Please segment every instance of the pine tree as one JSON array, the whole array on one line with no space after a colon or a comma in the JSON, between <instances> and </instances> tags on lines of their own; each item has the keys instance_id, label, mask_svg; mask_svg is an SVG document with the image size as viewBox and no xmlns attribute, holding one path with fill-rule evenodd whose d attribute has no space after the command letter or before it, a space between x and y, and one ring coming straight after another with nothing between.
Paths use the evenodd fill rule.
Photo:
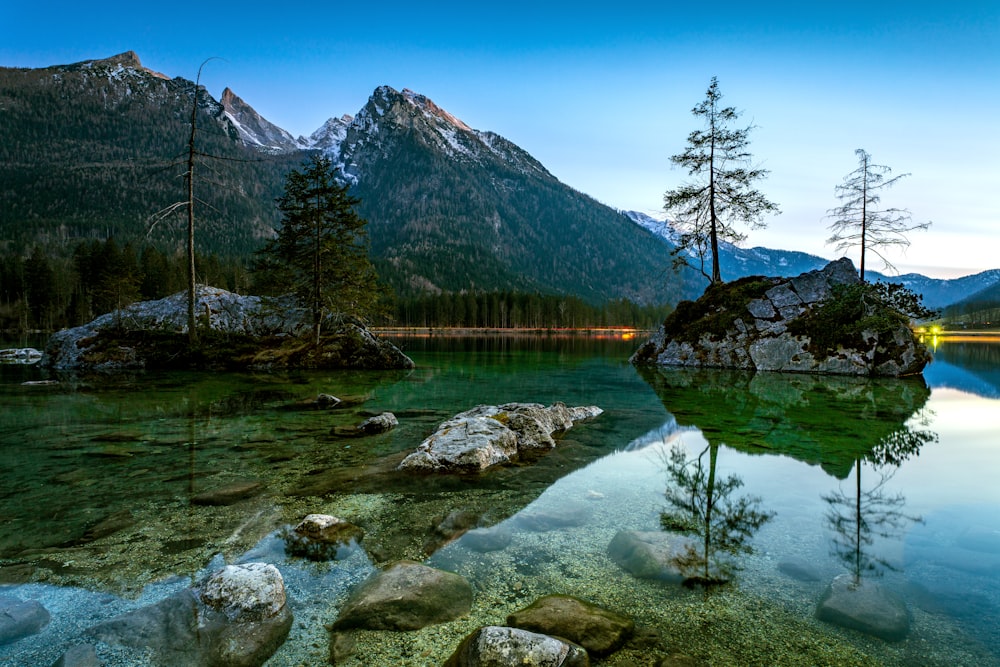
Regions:
<instances>
[{"instance_id":1,"label":"pine tree","mask_svg":"<svg viewBox=\"0 0 1000 667\"><path fill-rule=\"evenodd\" d=\"M764 228L763 215L779 212L778 207L751 186L754 182L766 176L768 171L752 165L748 136L753 126L735 130L729 127L741 115L732 107L720 107L721 97L717 79L713 77L704 100L691 110L693 114L704 119L707 128L690 133L685 152L670 157L672 163L685 169L694 180L664 194L664 209L671 214L682 231L676 253L692 251L701 261L701 273L714 284L722 282L719 261L719 240L740 243L746 236L736 231L734 223L743 222L754 228ZM705 256L710 254L712 262L711 276L704 271Z\"/></svg>"},{"instance_id":2,"label":"pine tree","mask_svg":"<svg viewBox=\"0 0 1000 667\"><path fill-rule=\"evenodd\" d=\"M326 315L335 313L365 319L375 312L380 294L376 273L368 257L367 222L356 213L355 208L361 201L348 193L348 186L338 183L336 170L328 158L314 155L300 170L293 170L288 174L284 194L277 201L283 219L278 235L261 250L258 271L279 287L292 293L300 304L310 312L316 345L320 342L322 322Z\"/></svg>"},{"instance_id":3,"label":"pine tree","mask_svg":"<svg viewBox=\"0 0 1000 667\"><path fill-rule=\"evenodd\" d=\"M828 212L834 221L829 227L832 233L826 244L836 244L836 250L841 251L856 246L860 247L860 259L859 270L861 281L865 280L866 253L870 252L879 257L887 269L894 270L894 266L882 253L880 249L893 246L905 248L911 244L905 234L912 231L927 229L931 222L910 225L911 216L909 210L894 208L880 208L881 193L909 174L901 174L887 179L892 170L888 166L873 164L870 155L862 149L856 149L859 166L844 178L844 182L835 188L836 196L844 203Z\"/></svg>"}]
</instances>

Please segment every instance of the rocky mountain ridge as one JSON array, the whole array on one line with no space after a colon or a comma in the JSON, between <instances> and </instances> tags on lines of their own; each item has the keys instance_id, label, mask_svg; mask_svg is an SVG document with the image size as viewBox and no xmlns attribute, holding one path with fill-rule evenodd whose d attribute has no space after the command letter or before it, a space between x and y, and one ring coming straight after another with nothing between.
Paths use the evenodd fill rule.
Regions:
<instances>
[{"instance_id":1,"label":"rocky mountain ridge","mask_svg":"<svg viewBox=\"0 0 1000 667\"><path fill-rule=\"evenodd\" d=\"M359 212L368 220L373 256L381 274L403 295L449 292L508 290L574 295L593 303L623 298L642 303L663 303L696 296L706 283L694 270L670 273L672 237L659 220L613 210L560 182L529 153L496 133L476 129L417 92L380 85L358 113L334 116L308 137L296 137L264 118L228 87L219 101L184 78L168 78L143 66L134 51L112 57L34 70L0 68L0 134L11 139L0 150L0 237L18 249L90 238L146 239L174 251L180 245L175 223L148 228L151 215L182 198L177 157L186 145L192 95L197 94L200 151L224 158L211 166L213 185L198 194L209 205L200 213L198 239L202 251L246 257L280 223L273 202L282 189L284 174L315 149L331 155L362 200ZM800 252L726 246L722 264L728 280L747 275L790 275L820 267L825 261ZM1000 280L1000 270L944 284L917 276L900 276L934 308L948 304Z\"/></svg>"}]
</instances>

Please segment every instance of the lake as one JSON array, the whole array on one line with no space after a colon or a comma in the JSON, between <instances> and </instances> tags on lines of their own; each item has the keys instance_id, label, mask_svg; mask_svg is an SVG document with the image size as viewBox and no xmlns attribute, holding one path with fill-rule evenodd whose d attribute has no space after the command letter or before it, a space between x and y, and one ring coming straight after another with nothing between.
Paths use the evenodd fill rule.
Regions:
<instances>
[{"instance_id":1,"label":"lake","mask_svg":"<svg viewBox=\"0 0 1000 667\"><path fill-rule=\"evenodd\" d=\"M39 634L0 646L0 665L52 665L92 625L170 596L228 562L274 562L282 573L295 619L289 638L267 665L322 665L329 658L328 630L351 589L388 561L409 558L464 575L474 587L473 612L466 618L414 632L360 632L351 665L441 665L467 633L484 624L503 624L507 615L552 592L574 595L631 617L646 640L595 664L650 665L674 652L714 665L1000 665L1000 340L940 341L922 379L876 380L672 369L636 370L626 360L640 341L608 336L397 338L418 367L408 372L324 372L271 374L149 373L99 378L66 378L58 385L23 385L43 377L35 367L0 366L0 596L42 602L52 619ZM473 406L514 401L601 406L605 414L566 430L555 449L532 461L466 476L415 476L395 472L395 466L444 420ZM636 577L609 556L609 545L621 531L661 532L665 522L683 522L711 496L717 525L701 534L689 584ZM905 604L908 631L891 641L815 618L827 585L840 575L868 583ZM287 553L289 529L310 513L333 514L364 528L362 547L331 561L306 560ZM510 543L495 551L476 551L463 540L462 527L498 525L510 531ZM346 435L367 416L391 410L400 424L387 434L361 438ZM147 664L141 649L100 645L98 654L111 665ZM231 505L198 504L199 495L238 483L251 491ZM310 402L323 392L344 400L335 410L317 410Z\"/></svg>"}]
</instances>

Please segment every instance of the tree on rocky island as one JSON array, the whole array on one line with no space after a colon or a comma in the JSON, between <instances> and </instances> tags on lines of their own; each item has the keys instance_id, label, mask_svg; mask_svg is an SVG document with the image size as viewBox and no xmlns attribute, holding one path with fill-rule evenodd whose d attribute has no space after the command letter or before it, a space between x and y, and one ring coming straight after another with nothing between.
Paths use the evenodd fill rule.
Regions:
<instances>
[{"instance_id":1,"label":"tree on rocky island","mask_svg":"<svg viewBox=\"0 0 1000 667\"><path fill-rule=\"evenodd\" d=\"M284 193L276 202L283 218L278 234L259 251L256 269L260 282L275 290L292 293L302 306L310 312L315 342L319 344L324 316L334 313L364 319L375 313L381 292L374 267L368 256L367 221L359 216L355 209L360 200L348 193L349 185L338 183L336 170L329 158L314 154L301 170L293 170L288 174Z\"/></svg>"},{"instance_id":2,"label":"tree on rocky island","mask_svg":"<svg viewBox=\"0 0 1000 667\"><path fill-rule=\"evenodd\" d=\"M859 272L861 280L865 280L866 253L871 252L880 258L888 270L896 269L881 251L885 248L894 247L907 248L911 243L905 235L911 231L928 229L931 222L912 224L909 210L896 208L879 208L883 190L889 189L908 174L900 174L890 178L891 171L890 167L873 163L870 155L864 149L857 149L858 167L846 176L843 183L835 187L836 196L843 204L827 211L834 221L829 227L832 233L826 244L836 244L835 249L840 251L857 246L860 250Z\"/></svg>"},{"instance_id":3,"label":"tree on rocky island","mask_svg":"<svg viewBox=\"0 0 1000 667\"><path fill-rule=\"evenodd\" d=\"M704 100L692 109L693 115L703 118L706 128L689 133L686 150L670 157L672 164L685 168L692 180L664 194L664 210L672 216L682 232L674 255L680 263L685 264L682 253L692 252L700 259L700 272L714 284L722 282L719 261L719 240L738 243L747 238L733 226L740 221L754 228L764 228L763 216L779 212L778 206L753 187L754 182L765 177L768 171L753 165L748 149L751 126L740 129L730 128L741 114L733 107L720 107L721 95L717 79L713 76ZM705 257L711 255L712 265L710 276L705 270Z\"/></svg>"}]
</instances>

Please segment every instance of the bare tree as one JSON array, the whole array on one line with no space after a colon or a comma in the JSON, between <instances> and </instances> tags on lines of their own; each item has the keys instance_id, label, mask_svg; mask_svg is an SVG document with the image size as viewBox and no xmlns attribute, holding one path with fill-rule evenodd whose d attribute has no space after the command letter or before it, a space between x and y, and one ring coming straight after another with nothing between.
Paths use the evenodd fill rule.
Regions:
<instances>
[{"instance_id":1,"label":"bare tree","mask_svg":"<svg viewBox=\"0 0 1000 667\"><path fill-rule=\"evenodd\" d=\"M904 173L890 178L891 170L889 166L873 164L870 155L862 149L856 149L859 166L844 178L844 182L835 188L836 195L843 203L827 212L835 220L829 227L832 233L826 244L836 244L836 250L841 251L856 246L860 248L860 260L859 271L861 280L865 281L866 254L870 251L882 260L887 270L897 270L883 253L883 249L891 247L907 248L910 244L906 234L912 231L928 229L931 222L911 224L911 213L905 209L879 207L882 193L910 174Z\"/></svg>"},{"instance_id":2,"label":"bare tree","mask_svg":"<svg viewBox=\"0 0 1000 667\"><path fill-rule=\"evenodd\" d=\"M769 172L751 164L751 155L748 150L750 126L740 129L729 128L741 114L733 107L722 107L717 78L713 77L704 100L691 110L694 115L703 118L706 126L704 130L697 130L688 135L688 147L681 153L670 157L672 163L686 169L693 180L664 194L664 210L673 216L681 231L676 253L691 251L701 260L701 273L714 284L722 282L719 261L719 239L737 244L747 238L735 229L734 222L744 222L752 228L764 228L763 215L779 212L779 208L751 185ZM712 258L711 276L704 269L706 254Z\"/></svg>"}]
</instances>

